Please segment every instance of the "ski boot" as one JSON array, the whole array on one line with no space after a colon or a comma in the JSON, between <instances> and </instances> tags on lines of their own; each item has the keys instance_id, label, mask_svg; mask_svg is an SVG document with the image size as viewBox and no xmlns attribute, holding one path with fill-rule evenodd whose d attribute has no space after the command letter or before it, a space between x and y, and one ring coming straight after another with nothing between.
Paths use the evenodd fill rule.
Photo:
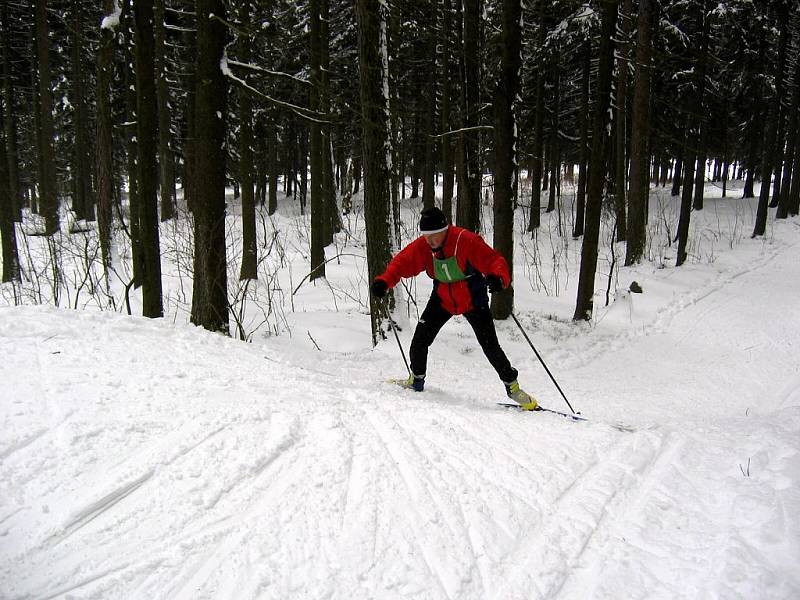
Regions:
<instances>
[{"instance_id":1,"label":"ski boot","mask_svg":"<svg viewBox=\"0 0 800 600\"><path fill-rule=\"evenodd\" d=\"M515 380L509 383L505 383L506 392L508 397L518 403L523 410L535 410L538 408L538 404L537 400L520 388L518 381Z\"/></svg>"},{"instance_id":2,"label":"ski boot","mask_svg":"<svg viewBox=\"0 0 800 600\"><path fill-rule=\"evenodd\" d=\"M425 375L412 375L411 373L407 379L392 379L388 381L405 389L409 389L418 392L424 391Z\"/></svg>"}]
</instances>

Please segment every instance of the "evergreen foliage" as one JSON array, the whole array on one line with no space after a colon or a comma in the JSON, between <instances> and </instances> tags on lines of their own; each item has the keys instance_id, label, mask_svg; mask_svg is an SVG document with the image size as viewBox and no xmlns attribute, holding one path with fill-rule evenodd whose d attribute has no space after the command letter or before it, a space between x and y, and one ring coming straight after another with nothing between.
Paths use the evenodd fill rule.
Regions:
<instances>
[{"instance_id":1,"label":"evergreen foliage","mask_svg":"<svg viewBox=\"0 0 800 600\"><path fill-rule=\"evenodd\" d=\"M186 0L38 0L32 3L11 0L0 7L2 58L3 256L14 257L18 234L8 228L26 214L39 215L40 235L98 227L105 277L116 268L111 238L121 228L131 237L134 286L145 285L147 315L161 315L158 222L193 216L209 259L196 262L196 268L224 269L224 249L206 247L226 244L218 220L231 212L231 197L219 197L220 180L236 190L245 220L240 278L257 278L256 210L276 211L279 189L311 214L310 279L325 276L325 252L364 186L374 193L369 177L378 172L389 216L378 215L394 245L400 240L399 207L403 200L420 198L421 206L440 205L458 225L486 230L486 219L501 219L502 236L514 235L505 206L520 212L535 241L542 211L563 210L565 182L575 187L571 234L585 243L584 300L577 303L576 318L591 318L592 259L598 216L612 214L618 241L634 233L625 263L639 262L646 246L646 202L649 186L671 186L683 206L677 230L678 264L686 260L691 213L703 209L702 184L744 178L744 196L753 196L754 182L764 178L754 235L765 235L767 207L778 207L778 217L798 214L800 7L791 0L651 0L570 0L521 2L521 17L509 31L507 0L392 0L380 3L377 57L386 52L385 110L376 112L365 107L357 11L379 9L343 0L234 0L223 4ZM195 273L206 291L198 295L195 319L211 328L226 330L225 287L220 274ZM207 57L198 27L207 17L224 50L221 60ZM385 135L382 167L375 171L376 150L363 138L378 125ZM646 73L638 63L641 23L650 23ZM223 103L207 87L212 70L219 71L218 89L229 89ZM216 178L213 211L208 213L210 167L224 170ZM609 81L601 81L602 53L610 48ZM615 29L603 29L601 14L614 10ZM136 36L146 36L154 55L145 54ZM213 161L206 154L210 144L218 144ZM501 206L487 206L500 191ZM3 277L18 278L18 264ZM498 316L509 314L510 298ZM61 220L71 210L68 228Z\"/></svg>"}]
</instances>

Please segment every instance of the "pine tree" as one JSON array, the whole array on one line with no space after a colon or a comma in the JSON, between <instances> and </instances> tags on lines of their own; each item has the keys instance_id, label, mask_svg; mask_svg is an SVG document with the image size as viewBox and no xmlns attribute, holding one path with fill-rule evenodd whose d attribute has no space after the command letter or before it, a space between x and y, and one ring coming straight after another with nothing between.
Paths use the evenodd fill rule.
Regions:
<instances>
[{"instance_id":1,"label":"pine tree","mask_svg":"<svg viewBox=\"0 0 800 600\"><path fill-rule=\"evenodd\" d=\"M775 84L774 97L767 111L768 116L765 131L765 136L761 162L761 174L762 182L759 195L759 200L752 237L763 236L766 230L767 216L773 174L776 170L775 165L775 150L783 96L787 40L789 34L787 8L782 2L776 2L775 7L775 15L780 31L777 43L777 59L774 66L773 77Z\"/></svg>"},{"instance_id":2,"label":"pine tree","mask_svg":"<svg viewBox=\"0 0 800 600\"><path fill-rule=\"evenodd\" d=\"M19 257L17 245L15 224L13 216L13 198L10 185L6 152L5 127L0 127L0 178L0 255L3 267L0 282L5 283L20 280ZM4 126L5 122L2 106L0 104L0 126Z\"/></svg>"},{"instance_id":3,"label":"pine tree","mask_svg":"<svg viewBox=\"0 0 800 600\"><path fill-rule=\"evenodd\" d=\"M240 87L237 91L239 106L239 181L241 188L242 218L242 258L240 272L240 279L257 279L257 242L255 200L253 176L255 170L253 152L253 104L250 90ZM251 0L240 0L238 16L239 26L238 54L240 62L249 63L252 53L252 40L250 28ZM250 75L245 74L245 83L249 82Z\"/></svg>"},{"instance_id":4,"label":"pine tree","mask_svg":"<svg viewBox=\"0 0 800 600\"><path fill-rule=\"evenodd\" d=\"M619 53L621 57L617 67L617 79L615 121L615 159L614 192L616 219L616 241L627 241L626 179L627 171L628 114L627 107L629 62L631 54L629 38L632 25L632 0L623 0L620 10L619 21L619 29L622 40L619 46Z\"/></svg>"},{"instance_id":5,"label":"pine tree","mask_svg":"<svg viewBox=\"0 0 800 600\"><path fill-rule=\"evenodd\" d=\"M40 212L45 220L45 235L51 236L57 232L60 227L56 183L56 168L54 144L55 135L52 110L53 110L52 81L50 53L49 28L47 17L47 0L36 0L35 7L37 64L38 68L38 95L39 99L38 110L38 166L39 204Z\"/></svg>"},{"instance_id":6,"label":"pine tree","mask_svg":"<svg viewBox=\"0 0 800 600\"><path fill-rule=\"evenodd\" d=\"M388 64L386 32L386 6L378 0L357 0L360 93L364 176L364 204L366 227L368 280L371 281L382 272L391 257L389 237L390 226L388 201L390 197L389 193L390 173L387 157L389 146L388 113L388 99L384 94L385 86L388 86ZM373 346L383 337L381 301L372 297L370 306Z\"/></svg>"},{"instance_id":7,"label":"pine tree","mask_svg":"<svg viewBox=\"0 0 800 600\"><path fill-rule=\"evenodd\" d=\"M651 50L651 40L653 13L653 0L640 0L637 23L636 66L634 89L631 140L631 161L628 198L629 204L629 214L625 264L627 266L637 263L642 259L645 247L649 189L648 168L650 153L648 147L650 116L650 88L652 63Z\"/></svg>"},{"instance_id":8,"label":"pine tree","mask_svg":"<svg viewBox=\"0 0 800 600\"><path fill-rule=\"evenodd\" d=\"M481 181L479 137L478 131L479 123L480 97L479 50L478 46L479 34L480 0L463 0L463 28L464 32L463 43L463 82L461 106L464 131L461 135L461 150L463 165L463 178L459 187L463 186L463 193L459 191L459 200L457 210L457 225L476 232L480 231L480 203Z\"/></svg>"},{"instance_id":9,"label":"pine tree","mask_svg":"<svg viewBox=\"0 0 800 600\"><path fill-rule=\"evenodd\" d=\"M785 218L790 214L797 215L797 200L792 198L792 190L797 191L797 181L800 176L795 156L800 156L800 147L798 129L800 129L800 8L796 8L793 16L794 44L793 56L794 66L791 81L791 99L788 112L789 118L787 129L787 140L783 160L784 165L783 170L780 198L776 218Z\"/></svg>"},{"instance_id":10,"label":"pine tree","mask_svg":"<svg viewBox=\"0 0 800 600\"><path fill-rule=\"evenodd\" d=\"M225 230L225 214L226 154L225 149L226 125L225 121L227 86L220 67L226 40L225 18L226 14L222 0L197 0L197 59L195 109L195 182L194 203L195 227L194 279L191 322L213 331L219 331L227 334L229 330Z\"/></svg>"},{"instance_id":11,"label":"pine tree","mask_svg":"<svg viewBox=\"0 0 800 600\"><path fill-rule=\"evenodd\" d=\"M325 277L325 231L327 224L326 214L324 165L326 149L324 145L323 125L316 120L310 124L311 134L310 158L311 176L311 280ZM322 64L323 44L327 44L327 40L323 40L321 12L323 0L309 0L310 40L310 51L311 99L310 106L312 111L321 112L323 88Z\"/></svg>"},{"instance_id":12,"label":"pine tree","mask_svg":"<svg viewBox=\"0 0 800 600\"><path fill-rule=\"evenodd\" d=\"M452 13L451 0L443 0L442 9L442 24L440 44L441 60L440 78L442 87L441 102L441 128L443 135L440 140L442 173L443 177L442 202L442 209L448 221L452 222L452 205L454 193L454 178L455 172L453 140L449 133L452 128L452 115L453 89L454 85L452 80L453 62L451 46L453 37L452 28L453 17Z\"/></svg>"},{"instance_id":13,"label":"pine tree","mask_svg":"<svg viewBox=\"0 0 800 600\"><path fill-rule=\"evenodd\" d=\"M581 52L582 57L581 98L579 109L579 119L578 184L576 192L576 198L575 221L573 229L573 237L577 238L582 236L584 232L587 173L587 167L589 151L589 99L591 60L591 40L585 40Z\"/></svg>"},{"instance_id":14,"label":"pine tree","mask_svg":"<svg viewBox=\"0 0 800 600\"><path fill-rule=\"evenodd\" d=\"M588 320L592 318L595 275L597 263L600 222L606 173L608 142L607 128L613 66L613 40L617 19L618 0L601 0L601 24L598 75L593 118L593 132L588 181L585 231L583 241L576 307L573 320Z\"/></svg>"},{"instance_id":15,"label":"pine tree","mask_svg":"<svg viewBox=\"0 0 800 600\"><path fill-rule=\"evenodd\" d=\"M72 93L71 102L74 112L73 118L74 140L72 155L72 207L78 219L95 220L95 204L93 184L91 173L91 160L93 141L90 136L89 115L89 102L85 91L86 85L85 61L84 11L81 0L71 0L71 37L72 47L71 52L72 66L71 81Z\"/></svg>"},{"instance_id":16,"label":"pine tree","mask_svg":"<svg viewBox=\"0 0 800 600\"><path fill-rule=\"evenodd\" d=\"M17 139L18 135L16 105L18 101L15 86L16 80L12 62L13 45L12 40L12 22L9 12L8 3L3 2L0 8L0 27L2 27L2 43L3 97L5 104L5 149L7 160L8 191L10 202L10 210L11 218L17 222L21 221L22 195L22 189L20 179L19 156Z\"/></svg>"},{"instance_id":17,"label":"pine tree","mask_svg":"<svg viewBox=\"0 0 800 600\"><path fill-rule=\"evenodd\" d=\"M521 6L519 0L502 0L502 30L499 51L501 58L501 75L496 87L494 97L495 121L494 131L495 151L496 160L494 174L495 192L493 209L494 219L494 247L506 260L513 279L514 251L514 210L515 206L513 188L516 159L515 151L516 143L516 125L514 106L519 88L519 79L521 40ZM512 313L514 300L513 287L509 286L506 290L493 294L491 306L494 318L505 319Z\"/></svg>"},{"instance_id":18,"label":"pine tree","mask_svg":"<svg viewBox=\"0 0 800 600\"><path fill-rule=\"evenodd\" d=\"M158 119L155 84L154 37L154 13L152 0L138 0L134 3L135 17L137 135L138 155L139 226L142 255L142 292L143 316L160 318L163 314L157 189L158 185L158 173L156 160Z\"/></svg>"},{"instance_id":19,"label":"pine tree","mask_svg":"<svg viewBox=\"0 0 800 600\"><path fill-rule=\"evenodd\" d=\"M536 67L536 73L534 123L532 136L533 140L531 167L531 197L530 220L528 226L528 231L533 232L540 227L540 220L542 180L544 168L544 125L545 103L545 61L544 54L540 53ZM547 0L539 0L538 4L537 43L538 47L542 52L546 36L545 11L548 4Z\"/></svg>"},{"instance_id":20,"label":"pine tree","mask_svg":"<svg viewBox=\"0 0 800 600\"><path fill-rule=\"evenodd\" d=\"M161 221L166 221L174 218L176 206L175 159L172 143L172 106L170 101L168 75L168 63L169 59L165 23L165 0L155 0L154 28L156 84L156 89L158 112L158 149L159 183L161 214Z\"/></svg>"},{"instance_id":21,"label":"pine tree","mask_svg":"<svg viewBox=\"0 0 800 600\"><path fill-rule=\"evenodd\" d=\"M683 185L678 230L678 244L676 266L681 266L687 258L687 250L695 177L695 166L701 170L705 170L705 159L701 156L702 164L696 164L700 148L704 98L706 86L706 70L710 17L707 10L707 1L703 0L694 7L694 24L700 35L698 45L699 51L693 61L694 85L686 105L688 123L683 154Z\"/></svg>"},{"instance_id":22,"label":"pine tree","mask_svg":"<svg viewBox=\"0 0 800 600\"><path fill-rule=\"evenodd\" d=\"M98 201L98 228L101 250L101 258L107 283L112 254L111 250L113 215L113 184L114 162L112 106L112 92L114 41L114 24L115 18L114 9L115 5L113 0L104 0L103 5L104 20L101 29L101 38L98 56L98 68L96 102L97 120L96 140L97 156L96 162Z\"/></svg>"}]
</instances>

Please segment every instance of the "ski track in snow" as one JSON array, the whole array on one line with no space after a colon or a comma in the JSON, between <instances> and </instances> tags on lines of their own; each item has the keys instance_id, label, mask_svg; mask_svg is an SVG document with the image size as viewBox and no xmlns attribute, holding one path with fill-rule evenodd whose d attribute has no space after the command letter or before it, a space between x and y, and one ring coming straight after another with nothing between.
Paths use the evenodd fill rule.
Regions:
<instances>
[{"instance_id":1,"label":"ski track in snow","mask_svg":"<svg viewBox=\"0 0 800 600\"><path fill-rule=\"evenodd\" d=\"M744 400L730 399L737 412L711 420L665 390L653 390L656 407L635 420L629 411L642 391L634 386L625 404L616 404L613 392L599 392L584 424L545 414L521 414L494 406L497 382L475 390L470 359L447 367L456 384L432 375L424 395L378 383L378 394L360 382L389 375L397 360L379 352L322 356L319 366L294 367L291 356L264 361L263 350L188 328L143 320L41 308L19 308L0 311L2 430L0 441L0 595L4 598L379 598L461 599L602 598L790 598L800 596L796 566L800 551L800 458L796 442L800 426L800 376L786 378L787 350L797 329L770 329L768 342L778 344L774 388L765 392L763 415L746 414ZM760 261L737 271L725 271L710 285L675 300L639 331L617 337L592 339L585 351L558 350L553 359L587 399L592 381L604 381L604 357L636 352L666 336L670 345L703 347L695 332L716 326L713 317L723 308L748 314L736 297L717 292L753 287L782 253L795 253L797 246L781 246L763 253ZM457 327L443 338L457 347L467 346ZM633 420L632 431L618 431L609 423ZM33 368L38 377L18 377ZM445 361L432 355L433 368Z\"/></svg>"}]
</instances>

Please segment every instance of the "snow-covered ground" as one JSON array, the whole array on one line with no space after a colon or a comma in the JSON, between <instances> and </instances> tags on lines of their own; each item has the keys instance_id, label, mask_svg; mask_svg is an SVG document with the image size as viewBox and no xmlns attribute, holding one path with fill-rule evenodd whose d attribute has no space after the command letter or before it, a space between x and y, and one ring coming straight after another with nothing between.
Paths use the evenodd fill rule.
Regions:
<instances>
[{"instance_id":1,"label":"snow-covered ground","mask_svg":"<svg viewBox=\"0 0 800 600\"><path fill-rule=\"evenodd\" d=\"M674 269L674 247L657 248L644 265L615 271L616 300L604 308L605 280L598 279L597 316L592 325L572 323L578 243L565 250L567 270L545 295L529 267L530 238L517 239L517 315L585 423L549 414L513 412L496 405L504 392L461 317L446 325L432 349L426 391L418 395L383 382L405 371L393 337L370 349L369 316L354 302L327 306L346 284L366 296L362 260L327 265L330 286L305 284L283 313L293 335L255 336L249 345L169 319L151 320L103 312L34 307L0 307L0 598L368 599L695 598L800 598L800 222L770 220L766 239L748 239L754 201L711 198L702 213L693 213L694 261ZM499 337L526 387L547 407L568 410L513 322L498 323ZM417 312L412 306L400 336L407 349ZM424 302L431 285L423 277L416 281L417 302ZM625 291L633 279L643 287L643 295Z\"/></svg>"}]
</instances>

